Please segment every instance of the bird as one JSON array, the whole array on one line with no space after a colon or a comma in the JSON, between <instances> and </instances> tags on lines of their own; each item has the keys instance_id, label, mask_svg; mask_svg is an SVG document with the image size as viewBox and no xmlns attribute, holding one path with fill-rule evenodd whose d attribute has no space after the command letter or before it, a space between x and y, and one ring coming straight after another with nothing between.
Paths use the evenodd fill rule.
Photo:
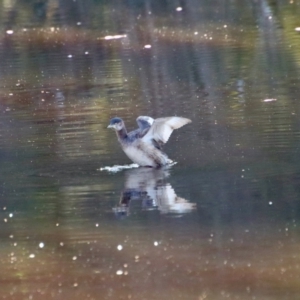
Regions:
<instances>
[{"instance_id":1,"label":"bird","mask_svg":"<svg viewBox=\"0 0 300 300\"><path fill-rule=\"evenodd\" d=\"M111 118L108 128L114 129L117 135L118 140L125 154L136 164L142 167L146 167L159 168L170 164L173 162L168 158L167 154L163 152L162 147L169 139L172 131L192 122L190 119L176 116L159 118L155 119L147 116L139 116L136 120L139 128L128 133L126 129L124 121L118 117Z\"/></svg>"}]
</instances>

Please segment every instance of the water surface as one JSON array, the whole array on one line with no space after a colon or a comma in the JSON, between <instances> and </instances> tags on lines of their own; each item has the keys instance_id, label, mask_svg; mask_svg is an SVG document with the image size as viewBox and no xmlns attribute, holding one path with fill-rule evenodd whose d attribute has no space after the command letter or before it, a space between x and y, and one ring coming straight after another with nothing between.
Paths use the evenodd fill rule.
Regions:
<instances>
[{"instance_id":1,"label":"water surface","mask_svg":"<svg viewBox=\"0 0 300 300\"><path fill-rule=\"evenodd\" d=\"M0 147L1 269L0 273L1 299L195 299L220 299L297 300L300 292L300 240L299 235L300 207L299 118L300 110L299 1L179 1L90 1L0 1L0 60ZM190 118L193 122L174 132L164 151L178 164L166 169L129 168L115 173L100 169L117 165L125 166L132 164L120 148L114 133L107 129L109 118L116 116L122 117L130 130L136 128L135 118L140 115L156 117L178 115Z\"/></svg>"}]
</instances>

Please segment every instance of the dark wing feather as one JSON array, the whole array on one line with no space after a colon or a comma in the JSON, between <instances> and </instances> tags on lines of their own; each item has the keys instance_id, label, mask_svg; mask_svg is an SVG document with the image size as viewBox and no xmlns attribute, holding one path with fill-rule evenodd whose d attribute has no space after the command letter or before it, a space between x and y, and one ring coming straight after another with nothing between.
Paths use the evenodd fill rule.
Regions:
<instances>
[{"instance_id":1,"label":"dark wing feather","mask_svg":"<svg viewBox=\"0 0 300 300\"><path fill-rule=\"evenodd\" d=\"M148 116L139 116L136 120L139 127L139 128L133 131L128 134L131 138L142 138L149 130L154 121L154 119Z\"/></svg>"},{"instance_id":2,"label":"dark wing feather","mask_svg":"<svg viewBox=\"0 0 300 300\"><path fill-rule=\"evenodd\" d=\"M139 116L136 120L136 121L138 125L141 130L147 129L151 127L154 121L154 119L148 116Z\"/></svg>"}]
</instances>

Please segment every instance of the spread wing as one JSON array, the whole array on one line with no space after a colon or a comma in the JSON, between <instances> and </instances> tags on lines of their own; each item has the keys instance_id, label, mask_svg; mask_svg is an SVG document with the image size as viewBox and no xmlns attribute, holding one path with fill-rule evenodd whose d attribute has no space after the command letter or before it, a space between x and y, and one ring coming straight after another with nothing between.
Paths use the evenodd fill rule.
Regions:
<instances>
[{"instance_id":1,"label":"spread wing","mask_svg":"<svg viewBox=\"0 0 300 300\"><path fill-rule=\"evenodd\" d=\"M136 119L137 125L138 123L139 128L129 133L129 135L130 137L141 138L147 133L154 121L154 119L148 116L140 116Z\"/></svg>"},{"instance_id":2,"label":"spread wing","mask_svg":"<svg viewBox=\"0 0 300 300\"><path fill-rule=\"evenodd\" d=\"M191 122L191 120L186 118L178 117L167 117L165 118L161 118L154 120L154 121L151 127L147 132L142 138L143 141L149 143L153 143L156 147L157 143L161 148L161 145L166 143L168 140L173 131L174 130L179 128Z\"/></svg>"},{"instance_id":3,"label":"spread wing","mask_svg":"<svg viewBox=\"0 0 300 300\"><path fill-rule=\"evenodd\" d=\"M154 121L154 119L148 116L139 116L136 120L137 123L139 127L139 129L143 130L151 127Z\"/></svg>"}]
</instances>

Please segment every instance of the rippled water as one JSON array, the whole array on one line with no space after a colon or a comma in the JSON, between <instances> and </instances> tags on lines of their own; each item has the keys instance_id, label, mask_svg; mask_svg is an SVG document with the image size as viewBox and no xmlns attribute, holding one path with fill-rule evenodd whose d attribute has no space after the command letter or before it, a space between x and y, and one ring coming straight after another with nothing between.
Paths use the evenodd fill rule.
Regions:
<instances>
[{"instance_id":1,"label":"rippled water","mask_svg":"<svg viewBox=\"0 0 300 300\"><path fill-rule=\"evenodd\" d=\"M0 160L1 164L0 183L1 299L184 299L211 300L222 299L297 300L300 293L300 207L299 118L300 110L299 1L222 1L190 0L177 2L165 1L4 1L0 2ZM190 118L193 122L174 132L164 151L177 163L168 169L155 170L134 167L119 147L115 134L107 128L110 117L121 116L130 130L137 127L135 120L138 115L157 117L178 115Z\"/></svg>"}]
</instances>

